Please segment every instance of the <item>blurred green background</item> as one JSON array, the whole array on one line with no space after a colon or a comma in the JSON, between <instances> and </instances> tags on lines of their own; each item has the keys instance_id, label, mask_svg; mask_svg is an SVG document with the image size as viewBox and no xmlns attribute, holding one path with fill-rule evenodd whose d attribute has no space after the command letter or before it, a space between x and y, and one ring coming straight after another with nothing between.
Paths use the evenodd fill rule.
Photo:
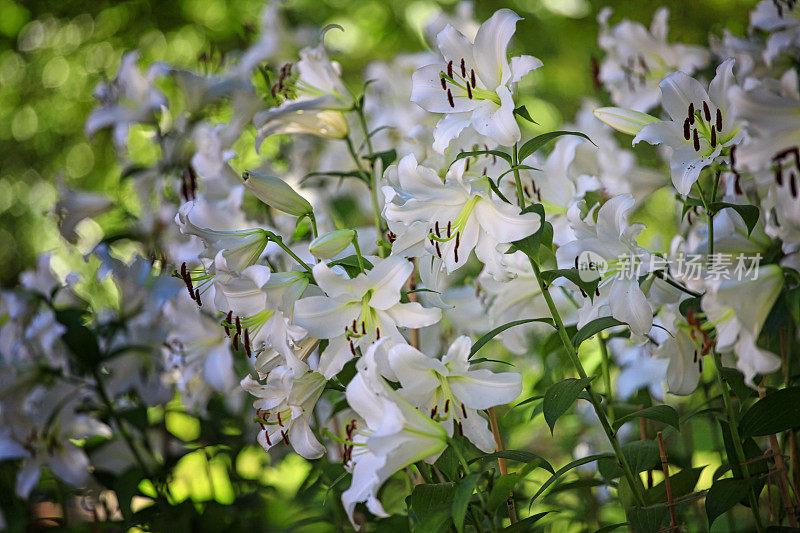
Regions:
<instances>
[{"instance_id":1,"label":"blurred green background","mask_svg":"<svg viewBox=\"0 0 800 533\"><path fill-rule=\"evenodd\" d=\"M198 66L201 53L225 52L245 46L254 34L263 0L176 0L167 2L140 0L126 2L32 1L0 0L0 286L12 286L21 270L31 267L37 254L58 245L53 213L59 179L70 186L114 193L121 172L104 131L89 140L83 132L83 122L94 104L91 91L100 80L114 77L121 56L126 50L141 49L143 64L161 60L184 67ZM659 4L671 8L670 38L688 43L707 45L709 32L719 34L724 26L740 35L744 30L753 0L615 1L561 0L497 0L475 2L476 19L483 20L499 7L510 7L527 19L518 25L515 49L540 57L545 65L524 88L537 96L527 105L545 130L574 115L582 96L606 97L592 87L590 57L601 55L596 44L598 11L605 6L614 7L613 23L625 17L648 24ZM355 85L366 62L376 58L388 58L400 51L413 51L425 48L422 25L439 10L453 11L456 1L413 0L406 2L380 0L290 0L284 2L286 19L292 25L318 28L331 23L341 24L346 32L332 32L327 41L338 52L335 56L343 65L346 79Z\"/></svg>"}]
</instances>

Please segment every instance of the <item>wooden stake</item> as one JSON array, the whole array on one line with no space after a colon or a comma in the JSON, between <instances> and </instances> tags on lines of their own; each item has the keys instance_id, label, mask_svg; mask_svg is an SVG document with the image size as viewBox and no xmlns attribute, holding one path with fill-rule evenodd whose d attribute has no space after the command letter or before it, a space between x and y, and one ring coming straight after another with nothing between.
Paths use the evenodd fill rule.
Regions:
<instances>
[{"instance_id":1,"label":"wooden stake","mask_svg":"<svg viewBox=\"0 0 800 533\"><path fill-rule=\"evenodd\" d=\"M789 482L784 463L783 458L776 435L772 434L769 437L772 455L775 463L776 477L776 482L781 498L784 507L786 511L788 521L791 527L797 528L798 524L793 503L791 499L789 488ZM759 397L762 398L765 396L764 390L758 389Z\"/></svg>"},{"instance_id":2,"label":"wooden stake","mask_svg":"<svg viewBox=\"0 0 800 533\"><path fill-rule=\"evenodd\" d=\"M495 411L491 406L488 410L491 428L497 447L497 451L502 451L504 449ZM513 496L513 491L507 499L508 515L512 524L517 522L517 518ZM501 475L506 475L508 471L506 462L504 458L498 458L498 464Z\"/></svg>"},{"instance_id":3,"label":"wooden stake","mask_svg":"<svg viewBox=\"0 0 800 533\"><path fill-rule=\"evenodd\" d=\"M640 434L641 440L647 440L647 422L644 417L640 417ZM647 483L648 489L653 487L653 475L652 470L648 469L647 472ZM643 405L639 405L638 409L640 412L643 408Z\"/></svg>"},{"instance_id":4,"label":"wooden stake","mask_svg":"<svg viewBox=\"0 0 800 533\"><path fill-rule=\"evenodd\" d=\"M657 438L659 451L663 474L664 474L664 481L670 515L670 530L678 532L680 531L675 510L675 506L672 494L667 458L663 440L662 432L657 432Z\"/></svg>"}]
</instances>

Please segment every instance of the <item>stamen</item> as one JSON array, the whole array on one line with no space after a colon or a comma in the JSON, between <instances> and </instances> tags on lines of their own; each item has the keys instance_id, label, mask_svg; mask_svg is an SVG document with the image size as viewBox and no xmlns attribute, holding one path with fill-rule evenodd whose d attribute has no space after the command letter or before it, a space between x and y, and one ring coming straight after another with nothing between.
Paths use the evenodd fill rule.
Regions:
<instances>
[{"instance_id":1,"label":"stamen","mask_svg":"<svg viewBox=\"0 0 800 533\"><path fill-rule=\"evenodd\" d=\"M449 105L452 107L450 108L455 108L454 102L451 90L449 89L447 89L447 94Z\"/></svg>"},{"instance_id":2,"label":"stamen","mask_svg":"<svg viewBox=\"0 0 800 533\"><path fill-rule=\"evenodd\" d=\"M436 251L438 257L441 258L441 253L438 241L435 241L435 245Z\"/></svg>"},{"instance_id":3,"label":"stamen","mask_svg":"<svg viewBox=\"0 0 800 533\"><path fill-rule=\"evenodd\" d=\"M196 289L195 292L195 298L194 298L198 305L198 307L202 307L202 301L201 301L199 289Z\"/></svg>"},{"instance_id":4,"label":"stamen","mask_svg":"<svg viewBox=\"0 0 800 533\"><path fill-rule=\"evenodd\" d=\"M695 116L694 111L695 111L693 102L689 104L688 113L688 117L691 125L693 125L695 121Z\"/></svg>"},{"instance_id":5,"label":"stamen","mask_svg":"<svg viewBox=\"0 0 800 533\"><path fill-rule=\"evenodd\" d=\"M362 335L365 335L366 333L365 327L365 323L363 320L361 323L361 331Z\"/></svg>"},{"instance_id":6,"label":"stamen","mask_svg":"<svg viewBox=\"0 0 800 533\"><path fill-rule=\"evenodd\" d=\"M798 195L798 190L796 181L796 177L794 172L793 171L790 175L790 190L792 197L796 199Z\"/></svg>"},{"instance_id":7,"label":"stamen","mask_svg":"<svg viewBox=\"0 0 800 533\"><path fill-rule=\"evenodd\" d=\"M722 131L722 115L720 109L716 109L716 127L718 131Z\"/></svg>"},{"instance_id":8,"label":"stamen","mask_svg":"<svg viewBox=\"0 0 800 533\"><path fill-rule=\"evenodd\" d=\"M448 77L452 78L453 76L453 60L449 61L447 67L447 71Z\"/></svg>"},{"instance_id":9,"label":"stamen","mask_svg":"<svg viewBox=\"0 0 800 533\"><path fill-rule=\"evenodd\" d=\"M449 405L450 401L451 400L447 399L444 406L444 411L446 414L449 413Z\"/></svg>"},{"instance_id":10,"label":"stamen","mask_svg":"<svg viewBox=\"0 0 800 533\"><path fill-rule=\"evenodd\" d=\"M281 431L281 435L283 440L287 446L290 445L288 438L286 434L282 429Z\"/></svg>"},{"instance_id":11,"label":"stamen","mask_svg":"<svg viewBox=\"0 0 800 533\"><path fill-rule=\"evenodd\" d=\"M737 195L742 195L743 193L740 182L740 175L737 173L735 176L734 185L735 191Z\"/></svg>"},{"instance_id":12,"label":"stamen","mask_svg":"<svg viewBox=\"0 0 800 533\"><path fill-rule=\"evenodd\" d=\"M439 226L439 222L437 220L435 223L435 232L437 237L441 237Z\"/></svg>"},{"instance_id":13,"label":"stamen","mask_svg":"<svg viewBox=\"0 0 800 533\"><path fill-rule=\"evenodd\" d=\"M271 446L272 446L271 440L270 440L268 431L266 431L264 425L262 423L262 429L264 429L265 431L265 437L268 445Z\"/></svg>"},{"instance_id":14,"label":"stamen","mask_svg":"<svg viewBox=\"0 0 800 533\"><path fill-rule=\"evenodd\" d=\"M470 72L470 80L472 88L475 88L476 86L476 78L474 69L471 69Z\"/></svg>"},{"instance_id":15,"label":"stamen","mask_svg":"<svg viewBox=\"0 0 800 533\"><path fill-rule=\"evenodd\" d=\"M711 138L710 140L712 148L715 148L717 143L716 129L714 125L712 125L711 128Z\"/></svg>"},{"instance_id":16,"label":"stamen","mask_svg":"<svg viewBox=\"0 0 800 533\"><path fill-rule=\"evenodd\" d=\"M376 340L379 340L380 338L380 331L379 327L376 327Z\"/></svg>"},{"instance_id":17,"label":"stamen","mask_svg":"<svg viewBox=\"0 0 800 533\"><path fill-rule=\"evenodd\" d=\"M247 328L245 328L244 331L244 344L247 357L249 358L252 356L249 337L249 333Z\"/></svg>"},{"instance_id":18,"label":"stamen","mask_svg":"<svg viewBox=\"0 0 800 533\"><path fill-rule=\"evenodd\" d=\"M464 418L466 418L468 417L467 414L465 407L465 405L462 401L461 406L462 413Z\"/></svg>"},{"instance_id":19,"label":"stamen","mask_svg":"<svg viewBox=\"0 0 800 533\"><path fill-rule=\"evenodd\" d=\"M461 421L458 421L458 427L459 435L463 437L463 429Z\"/></svg>"},{"instance_id":20,"label":"stamen","mask_svg":"<svg viewBox=\"0 0 800 533\"><path fill-rule=\"evenodd\" d=\"M242 331L240 320L240 317L238 316L235 317L235 322L237 333L237 334L241 335Z\"/></svg>"},{"instance_id":21,"label":"stamen","mask_svg":"<svg viewBox=\"0 0 800 533\"><path fill-rule=\"evenodd\" d=\"M473 97L472 90L470 84L466 84L467 93L468 99L472 99Z\"/></svg>"},{"instance_id":22,"label":"stamen","mask_svg":"<svg viewBox=\"0 0 800 533\"><path fill-rule=\"evenodd\" d=\"M461 74L462 78L465 78L466 76L465 59L463 58L461 58L460 66L461 70Z\"/></svg>"},{"instance_id":23,"label":"stamen","mask_svg":"<svg viewBox=\"0 0 800 533\"><path fill-rule=\"evenodd\" d=\"M444 77L440 77L440 80L443 91L447 89L446 81ZM443 72L442 74L444 74Z\"/></svg>"},{"instance_id":24,"label":"stamen","mask_svg":"<svg viewBox=\"0 0 800 533\"><path fill-rule=\"evenodd\" d=\"M232 343L234 347L234 348L237 352L239 349L238 341L239 339L239 334L237 333L236 335L235 333L232 339Z\"/></svg>"},{"instance_id":25,"label":"stamen","mask_svg":"<svg viewBox=\"0 0 800 533\"><path fill-rule=\"evenodd\" d=\"M575 258L575 269L577 270L579 268L579 264L578 262L579 260L577 255Z\"/></svg>"},{"instance_id":26,"label":"stamen","mask_svg":"<svg viewBox=\"0 0 800 533\"><path fill-rule=\"evenodd\" d=\"M355 348L353 342L351 338L349 341L350 350L353 356L354 355L355 357L356 353Z\"/></svg>"},{"instance_id":27,"label":"stamen","mask_svg":"<svg viewBox=\"0 0 800 533\"><path fill-rule=\"evenodd\" d=\"M778 186L783 186L783 179L782 168L783 167L779 166L776 169L776 175L775 175Z\"/></svg>"},{"instance_id":28,"label":"stamen","mask_svg":"<svg viewBox=\"0 0 800 533\"><path fill-rule=\"evenodd\" d=\"M279 411L277 411L277 417L278 423L280 427L283 427L283 425L281 416L281 412Z\"/></svg>"},{"instance_id":29,"label":"stamen","mask_svg":"<svg viewBox=\"0 0 800 533\"><path fill-rule=\"evenodd\" d=\"M693 129L693 146L695 150L695 151L699 151L700 147L698 134L697 129Z\"/></svg>"},{"instance_id":30,"label":"stamen","mask_svg":"<svg viewBox=\"0 0 800 533\"><path fill-rule=\"evenodd\" d=\"M447 237L450 238L451 236L451 221L448 221L447 228Z\"/></svg>"},{"instance_id":31,"label":"stamen","mask_svg":"<svg viewBox=\"0 0 800 533\"><path fill-rule=\"evenodd\" d=\"M704 116L707 122L710 122L711 118L711 115L709 107L706 101L704 101L703 104L703 108Z\"/></svg>"},{"instance_id":32,"label":"stamen","mask_svg":"<svg viewBox=\"0 0 800 533\"><path fill-rule=\"evenodd\" d=\"M229 312L226 316L223 327L227 337L230 337L230 330L228 324L231 324L230 323L232 319L232 311L229 311Z\"/></svg>"},{"instance_id":33,"label":"stamen","mask_svg":"<svg viewBox=\"0 0 800 533\"><path fill-rule=\"evenodd\" d=\"M690 140L691 136L690 127L690 123L688 117L685 119L684 126L684 137L687 141Z\"/></svg>"}]
</instances>

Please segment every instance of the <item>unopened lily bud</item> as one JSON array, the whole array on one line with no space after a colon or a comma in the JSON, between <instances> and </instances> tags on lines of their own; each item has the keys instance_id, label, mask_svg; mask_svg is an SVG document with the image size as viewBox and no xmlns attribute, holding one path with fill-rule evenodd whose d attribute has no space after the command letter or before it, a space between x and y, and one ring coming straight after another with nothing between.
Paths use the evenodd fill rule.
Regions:
<instances>
[{"instance_id":1,"label":"unopened lily bud","mask_svg":"<svg viewBox=\"0 0 800 533\"><path fill-rule=\"evenodd\" d=\"M604 107L593 110L594 115L600 120L616 130L626 134L635 135L647 124L659 121L659 119L651 115L624 108L614 107Z\"/></svg>"},{"instance_id":2,"label":"unopened lily bud","mask_svg":"<svg viewBox=\"0 0 800 533\"><path fill-rule=\"evenodd\" d=\"M313 256L319 259L330 259L340 253L352 243L355 237L355 231L349 229L334 231L321 235L311 241L309 245L309 250Z\"/></svg>"},{"instance_id":3,"label":"unopened lily bud","mask_svg":"<svg viewBox=\"0 0 800 533\"><path fill-rule=\"evenodd\" d=\"M245 187L251 191L257 198L271 207L278 210L298 217L306 215L312 212L312 207L308 201L300 195L289 185L284 181L278 178L245 171L242 175Z\"/></svg>"}]
</instances>

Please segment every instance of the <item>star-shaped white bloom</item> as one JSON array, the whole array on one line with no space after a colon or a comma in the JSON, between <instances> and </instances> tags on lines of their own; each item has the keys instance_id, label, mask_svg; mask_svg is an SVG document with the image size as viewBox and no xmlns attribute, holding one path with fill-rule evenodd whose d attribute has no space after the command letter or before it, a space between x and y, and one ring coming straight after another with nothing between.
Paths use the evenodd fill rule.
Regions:
<instances>
[{"instance_id":1,"label":"star-shaped white bloom","mask_svg":"<svg viewBox=\"0 0 800 533\"><path fill-rule=\"evenodd\" d=\"M516 83L531 71L543 65L540 60L531 56L518 56L508 60L507 49L520 17L508 9L501 9L480 26L473 41L448 24L435 38L443 58L442 62L426 66L416 71L412 77L413 84L411 100L430 112L446 114L436 126L434 134L434 148L442 154L452 139L458 136L465 127L469 126L503 146L511 146L520 140L521 134L514 115L515 106L512 94Z\"/></svg>"}]
</instances>

